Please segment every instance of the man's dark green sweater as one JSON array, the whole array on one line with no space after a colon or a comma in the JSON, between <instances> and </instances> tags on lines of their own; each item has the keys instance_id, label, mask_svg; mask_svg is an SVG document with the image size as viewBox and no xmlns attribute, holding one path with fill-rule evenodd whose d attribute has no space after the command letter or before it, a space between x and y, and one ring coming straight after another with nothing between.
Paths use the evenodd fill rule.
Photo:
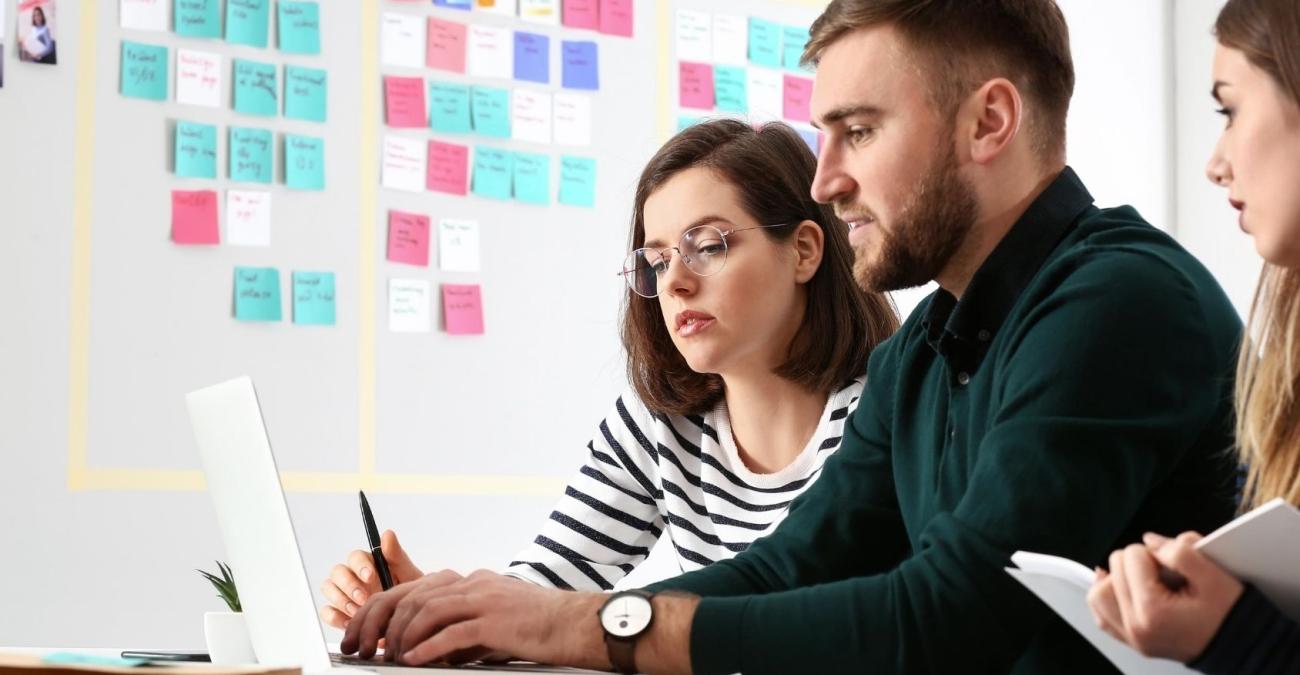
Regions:
<instances>
[{"instance_id":1,"label":"man's dark green sweater","mask_svg":"<svg viewBox=\"0 0 1300 675\"><path fill-rule=\"evenodd\" d=\"M1095 565L1145 532L1210 531L1232 516L1235 466L1231 452L1232 376L1242 324L1210 273L1167 235L1150 226L1130 207L1099 210L1073 171L1067 167L1031 205L978 271L960 301L941 289L927 299L870 359L864 397L847 426L841 448L778 529L735 558L651 587L683 590L702 596L690 632L694 673L1101 673L1115 672L1105 659L1003 570L1016 550L1050 553Z\"/></svg>"}]
</instances>

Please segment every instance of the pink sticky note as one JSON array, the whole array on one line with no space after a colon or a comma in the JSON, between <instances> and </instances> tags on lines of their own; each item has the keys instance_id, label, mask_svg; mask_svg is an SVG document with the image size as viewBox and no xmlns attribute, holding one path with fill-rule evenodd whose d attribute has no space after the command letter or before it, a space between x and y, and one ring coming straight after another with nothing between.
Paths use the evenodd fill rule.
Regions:
<instances>
[{"instance_id":1,"label":"pink sticky note","mask_svg":"<svg viewBox=\"0 0 1300 675\"><path fill-rule=\"evenodd\" d=\"M466 69L466 45L467 27L463 24L430 17L428 23L426 34L427 38L427 49L426 58L428 67L436 69L460 73L464 73Z\"/></svg>"},{"instance_id":2,"label":"pink sticky note","mask_svg":"<svg viewBox=\"0 0 1300 675\"><path fill-rule=\"evenodd\" d=\"M682 107L705 109L712 109L715 103L713 70L711 65L687 62L679 62L679 102Z\"/></svg>"},{"instance_id":3,"label":"pink sticky note","mask_svg":"<svg viewBox=\"0 0 1300 675\"><path fill-rule=\"evenodd\" d=\"M564 0L562 7L562 22L564 26L574 28L596 30L599 26L599 0Z\"/></svg>"},{"instance_id":4,"label":"pink sticky note","mask_svg":"<svg viewBox=\"0 0 1300 675\"><path fill-rule=\"evenodd\" d=\"M426 109L423 78L411 77L385 76L384 81L386 104L386 117L388 126L393 127L414 128L427 127L429 123Z\"/></svg>"},{"instance_id":5,"label":"pink sticky note","mask_svg":"<svg viewBox=\"0 0 1300 675\"><path fill-rule=\"evenodd\" d=\"M443 284L442 288L444 320L447 332L456 335L484 334L484 327L481 288L478 284L470 285Z\"/></svg>"},{"instance_id":6,"label":"pink sticky note","mask_svg":"<svg viewBox=\"0 0 1300 675\"><path fill-rule=\"evenodd\" d=\"M430 233L430 220L428 216L397 211L389 211L388 248L387 259L391 261L428 267Z\"/></svg>"},{"instance_id":7,"label":"pink sticky note","mask_svg":"<svg viewBox=\"0 0 1300 675\"><path fill-rule=\"evenodd\" d=\"M179 244L219 244L217 193L213 191L192 191L172 190L172 228L171 237L173 242Z\"/></svg>"},{"instance_id":8,"label":"pink sticky note","mask_svg":"<svg viewBox=\"0 0 1300 675\"><path fill-rule=\"evenodd\" d=\"M432 191L466 196L468 189L468 147L460 145L435 141L430 141L428 149L427 170L427 188Z\"/></svg>"},{"instance_id":9,"label":"pink sticky note","mask_svg":"<svg viewBox=\"0 0 1300 675\"><path fill-rule=\"evenodd\" d=\"M812 79L784 75L783 117L792 121L810 122L810 101L813 83Z\"/></svg>"},{"instance_id":10,"label":"pink sticky note","mask_svg":"<svg viewBox=\"0 0 1300 675\"><path fill-rule=\"evenodd\" d=\"M633 0L600 0L599 11L599 29L601 33L625 37L633 37Z\"/></svg>"}]
</instances>

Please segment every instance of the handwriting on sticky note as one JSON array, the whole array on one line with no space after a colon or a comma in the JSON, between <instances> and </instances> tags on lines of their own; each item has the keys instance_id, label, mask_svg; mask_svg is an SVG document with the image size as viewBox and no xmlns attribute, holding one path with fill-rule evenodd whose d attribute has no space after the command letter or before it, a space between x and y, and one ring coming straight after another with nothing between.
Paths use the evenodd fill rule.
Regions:
<instances>
[{"instance_id":1,"label":"handwriting on sticky note","mask_svg":"<svg viewBox=\"0 0 1300 675\"><path fill-rule=\"evenodd\" d=\"M172 241L177 244L194 245L206 245L219 243L217 201L216 191L208 190L194 191L172 190Z\"/></svg>"},{"instance_id":2,"label":"handwriting on sticky note","mask_svg":"<svg viewBox=\"0 0 1300 675\"><path fill-rule=\"evenodd\" d=\"M312 55L320 54L320 32L319 7L316 2L299 2L280 0L278 6L279 48L286 53Z\"/></svg>"},{"instance_id":3,"label":"handwriting on sticky note","mask_svg":"<svg viewBox=\"0 0 1300 675\"><path fill-rule=\"evenodd\" d=\"M285 66L285 114L286 118L320 122L326 121L327 111L327 72L323 70L293 66Z\"/></svg>"},{"instance_id":4,"label":"handwriting on sticky note","mask_svg":"<svg viewBox=\"0 0 1300 675\"><path fill-rule=\"evenodd\" d=\"M177 121L174 141L175 147L174 162L177 177L216 179L217 130L216 126L182 121Z\"/></svg>"},{"instance_id":5,"label":"handwriting on sticky note","mask_svg":"<svg viewBox=\"0 0 1300 675\"><path fill-rule=\"evenodd\" d=\"M513 69L513 44L512 33L509 29L480 25L471 25L468 30L469 73L477 77L510 79Z\"/></svg>"},{"instance_id":6,"label":"handwriting on sticky note","mask_svg":"<svg viewBox=\"0 0 1300 675\"><path fill-rule=\"evenodd\" d=\"M472 131L471 102L470 89L468 85L442 82L430 82L428 87L429 97L430 121L432 130L447 133L468 133Z\"/></svg>"},{"instance_id":7,"label":"handwriting on sticky note","mask_svg":"<svg viewBox=\"0 0 1300 675\"><path fill-rule=\"evenodd\" d=\"M525 203L547 206L550 202L550 155L516 152L513 158L513 194L516 199Z\"/></svg>"},{"instance_id":8,"label":"handwriting on sticky note","mask_svg":"<svg viewBox=\"0 0 1300 675\"><path fill-rule=\"evenodd\" d=\"M599 72L598 49L596 42L586 41L566 41L562 41L562 87L568 89L599 90Z\"/></svg>"},{"instance_id":9,"label":"handwriting on sticky note","mask_svg":"<svg viewBox=\"0 0 1300 675\"><path fill-rule=\"evenodd\" d=\"M428 164L427 187L430 191L456 195L466 195L468 191L468 146L434 141L430 141L428 147Z\"/></svg>"},{"instance_id":10,"label":"handwriting on sticky note","mask_svg":"<svg viewBox=\"0 0 1300 675\"><path fill-rule=\"evenodd\" d=\"M168 49L164 47L123 41L121 45L121 64L120 81L121 93L125 96L150 100L162 101L167 99L168 85Z\"/></svg>"},{"instance_id":11,"label":"handwriting on sticky note","mask_svg":"<svg viewBox=\"0 0 1300 675\"><path fill-rule=\"evenodd\" d=\"M389 188L414 192L424 191L427 158L424 140L417 138L408 138L397 136L385 136L383 146L382 169L382 181L384 186Z\"/></svg>"},{"instance_id":12,"label":"handwriting on sticky note","mask_svg":"<svg viewBox=\"0 0 1300 675\"><path fill-rule=\"evenodd\" d=\"M589 208L594 206L596 174L595 159L567 156L560 156L560 184L558 201L562 204Z\"/></svg>"},{"instance_id":13,"label":"handwriting on sticky note","mask_svg":"<svg viewBox=\"0 0 1300 675\"><path fill-rule=\"evenodd\" d=\"M550 52L550 41L547 35L518 31L514 35L514 79L518 80L545 84L549 82L550 66L549 56Z\"/></svg>"},{"instance_id":14,"label":"handwriting on sticky note","mask_svg":"<svg viewBox=\"0 0 1300 675\"><path fill-rule=\"evenodd\" d=\"M558 144L582 146L590 145L592 123L591 100L587 95L560 93L553 94L554 101L553 126L554 142Z\"/></svg>"},{"instance_id":15,"label":"handwriting on sticky note","mask_svg":"<svg viewBox=\"0 0 1300 675\"><path fill-rule=\"evenodd\" d=\"M264 191L248 191L231 189L226 192L226 239L228 244L242 246L269 246L271 242L271 222L272 194Z\"/></svg>"},{"instance_id":16,"label":"handwriting on sticky note","mask_svg":"<svg viewBox=\"0 0 1300 675\"><path fill-rule=\"evenodd\" d=\"M749 31L748 50L749 60L756 65L772 68L780 68L782 56L781 49L782 28L777 24L754 17L749 19Z\"/></svg>"},{"instance_id":17,"label":"handwriting on sticky note","mask_svg":"<svg viewBox=\"0 0 1300 675\"><path fill-rule=\"evenodd\" d=\"M747 77L746 69L742 67L726 66L714 66L714 85L717 110L729 112L743 113L748 112Z\"/></svg>"},{"instance_id":18,"label":"handwriting on sticky note","mask_svg":"<svg viewBox=\"0 0 1300 675\"><path fill-rule=\"evenodd\" d=\"M216 107L222 106L222 57L217 54L185 49L178 49L176 58L177 66L177 103Z\"/></svg>"},{"instance_id":19,"label":"handwriting on sticky note","mask_svg":"<svg viewBox=\"0 0 1300 675\"><path fill-rule=\"evenodd\" d=\"M234 44L241 44L264 49L268 44L269 0L226 0L226 40Z\"/></svg>"},{"instance_id":20,"label":"handwriting on sticky note","mask_svg":"<svg viewBox=\"0 0 1300 675\"><path fill-rule=\"evenodd\" d=\"M474 154L474 163L472 175L472 190L476 195L492 199L507 200L512 197L513 153L508 151L484 146L476 146Z\"/></svg>"},{"instance_id":21,"label":"handwriting on sticky note","mask_svg":"<svg viewBox=\"0 0 1300 675\"><path fill-rule=\"evenodd\" d=\"M381 18L381 60L384 65L418 68L425 63L425 25L423 17L397 13L385 13Z\"/></svg>"},{"instance_id":22,"label":"handwriting on sticky note","mask_svg":"<svg viewBox=\"0 0 1300 675\"><path fill-rule=\"evenodd\" d=\"M712 34L713 30L709 13L686 9L677 9L676 14L676 56L679 61L707 63L713 59Z\"/></svg>"},{"instance_id":23,"label":"handwriting on sticky note","mask_svg":"<svg viewBox=\"0 0 1300 675\"><path fill-rule=\"evenodd\" d=\"M599 17L601 33L624 37L633 37L634 13L633 0L600 0Z\"/></svg>"},{"instance_id":24,"label":"handwriting on sticky note","mask_svg":"<svg viewBox=\"0 0 1300 675\"><path fill-rule=\"evenodd\" d=\"M467 30L465 24L429 17L428 22L427 66L431 68L459 73L466 72Z\"/></svg>"},{"instance_id":25,"label":"handwriting on sticky note","mask_svg":"<svg viewBox=\"0 0 1300 675\"><path fill-rule=\"evenodd\" d=\"M476 272L480 269L479 238L479 224L475 221L445 218L439 221L439 257L440 267L443 271Z\"/></svg>"},{"instance_id":26,"label":"handwriting on sticky note","mask_svg":"<svg viewBox=\"0 0 1300 675\"><path fill-rule=\"evenodd\" d=\"M229 176L233 181L271 184L273 177L273 134L266 130L235 127L229 127Z\"/></svg>"},{"instance_id":27,"label":"handwriting on sticky note","mask_svg":"<svg viewBox=\"0 0 1300 675\"><path fill-rule=\"evenodd\" d=\"M789 75L784 75L784 95L783 116L787 119L804 122L810 122L810 101L813 83L811 79Z\"/></svg>"},{"instance_id":28,"label":"handwriting on sticky note","mask_svg":"<svg viewBox=\"0 0 1300 675\"><path fill-rule=\"evenodd\" d=\"M389 283L389 329L394 332L429 332L431 323L430 300L430 283L424 280L406 279L391 279Z\"/></svg>"},{"instance_id":29,"label":"handwriting on sticky note","mask_svg":"<svg viewBox=\"0 0 1300 675\"><path fill-rule=\"evenodd\" d=\"M563 0L562 7L562 22L564 26L572 28L592 30L596 30L600 27L599 15L600 5L599 0Z\"/></svg>"},{"instance_id":30,"label":"handwriting on sticky note","mask_svg":"<svg viewBox=\"0 0 1300 675\"><path fill-rule=\"evenodd\" d=\"M234 106L236 111L245 114L263 116L274 116L278 114L278 98L277 69L274 64L238 59L234 60Z\"/></svg>"},{"instance_id":31,"label":"handwriting on sticky note","mask_svg":"<svg viewBox=\"0 0 1300 675\"><path fill-rule=\"evenodd\" d=\"M716 64L735 66L743 66L747 64L748 28L745 17L737 15L719 13L713 16L712 29L712 59Z\"/></svg>"},{"instance_id":32,"label":"handwriting on sticky note","mask_svg":"<svg viewBox=\"0 0 1300 675\"><path fill-rule=\"evenodd\" d=\"M444 316L447 332L454 335L471 335L484 333L483 308L480 285L443 284L442 289Z\"/></svg>"},{"instance_id":33,"label":"handwriting on sticky note","mask_svg":"<svg viewBox=\"0 0 1300 675\"><path fill-rule=\"evenodd\" d=\"M220 16L221 0L176 0L174 21L175 31L178 36L196 38L217 38L221 36L221 21Z\"/></svg>"},{"instance_id":34,"label":"handwriting on sticky note","mask_svg":"<svg viewBox=\"0 0 1300 675\"><path fill-rule=\"evenodd\" d=\"M243 321L281 321L282 315L279 276L278 269L272 268L235 267L235 319Z\"/></svg>"},{"instance_id":35,"label":"handwriting on sticky note","mask_svg":"<svg viewBox=\"0 0 1300 675\"><path fill-rule=\"evenodd\" d=\"M500 138L507 138L511 137L510 90L490 87L473 86L471 108L474 131L481 135Z\"/></svg>"},{"instance_id":36,"label":"handwriting on sticky note","mask_svg":"<svg viewBox=\"0 0 1300 675\"><path fill-rule=\"evenodd\" d=\"M430 220L428 216L398 211L389 211L387 259L394 262L422 266L428 266L430 234Z\"/></svg>"},{"instance_id":37,"label":"handwriting on sticky note","mask_svg":"<svg viewBox=\"0 0 1300 675\"><path fill-rule=\"evenodd\" d=\"M552 95L546 92L517 88L514 92L512 100L512 134L514 139L541 144L549 144L552 140L552 124L553 114Z\"/></svg>"},{"instance_id":38,"label":"handwriting on sticky note","mask_svg":"<svg viewBox=\"0 0 1300 675\"><path fill-rule=\"evenodd\" d=\"M325 189L325 173L324 138L285 134L284 141L285 184L292 189L317 191Z\"/></svg>"},{"instance_id":39,"label":"handwriting on sticky note","mask_svg":"<svg viewBox=\"0 0 1300 675\"><path fill-rule=\"evenodd\" d=\"M293 322L298 325L334 325L336 317L335 284L334 274L330 272L301 272L295 271L292 275L293 307Z\"/></svg>"},{"instance_id":40,"label":"handwriting on sticky note","mask_svg":"<svg viewBox=\"0 0 1300 675\"><path fill-rule=\"evenodd\" d=\"M387 125L391 127L408 128L420 128L428 125L424 93L424 80L418 77L385 76L384 81Z\"/></svg>"},{"instance_id":41,"label":"handwriting on sticky note","mask_svg":"<svg viewBox=\"0 0 1300 675\"><path fill-rule=\"evenodd\" d=\"M713 67L707 64L686 62L679 62L679 103L681 107L703 109L713 109L715 100L714 91Z\"/></svg>"}]
</instances>

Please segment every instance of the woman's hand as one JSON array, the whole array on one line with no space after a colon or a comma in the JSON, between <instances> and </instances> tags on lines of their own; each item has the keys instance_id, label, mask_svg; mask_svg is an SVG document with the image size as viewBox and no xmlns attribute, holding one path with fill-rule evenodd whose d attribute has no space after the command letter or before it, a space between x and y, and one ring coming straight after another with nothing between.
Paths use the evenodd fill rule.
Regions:
<instances>
[{"instance_id":1,"label":"woman's hand","mask_svg":"<svg viewBox=\"0 0 1300 675\"><path fill-rule=\"evenodd\" d=\"M332 627L344 629L359 609L370 597L382 590L370 551L354 550L349 555L345 564L334 565L329 577L321 586L321 590L329 605L320 610L321 619ZM411 560L398 541L394 531L386 530L381 536L381 550L387 563L395 586L419 579L424 575Z\"/></svg>"},{"instance_id":2,"label":"woman's hand","mask_svg":"<svg viewBox=\"0 0 1300 675\"><path fill-rule=\"evenodd\" d=\"M1148 656L1168 658L1187 663L1203 653L1243 591L1242 583L1220 568L1193 546L1202 536L1189 531L1172 540L1149 532L1144 538L1144 544L1135 544L1111 553L1109 574L1099 569L1096 581L1088 595L1088 603L1099 626L1113 636ZM1170 570L1185 579L1185 585L1173 584L1161 578L1163 566L1166 578Z\"/></svg>"}]
</instances>

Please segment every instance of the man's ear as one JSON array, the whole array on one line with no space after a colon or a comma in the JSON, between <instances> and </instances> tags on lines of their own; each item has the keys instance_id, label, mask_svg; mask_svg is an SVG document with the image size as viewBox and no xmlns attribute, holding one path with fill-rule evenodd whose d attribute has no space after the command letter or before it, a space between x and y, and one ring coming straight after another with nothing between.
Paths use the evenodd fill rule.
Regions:
<instances>
[{"instance_id":1,"label":"man's ear","mask_svg":"<svg viewBox=\"0 0 1300 675\"><path fill-rule=\"evenodd\" d=\"M1019 134L1023 123L1024 113L1023 101L1017 87L1010 81L1004 78L995 78L986 82L966 100L959 110L958 130L964 130L958 140L966 146L970 160L978 164L987 164L1000 156Z\"/></svg>"}]
</instances>

